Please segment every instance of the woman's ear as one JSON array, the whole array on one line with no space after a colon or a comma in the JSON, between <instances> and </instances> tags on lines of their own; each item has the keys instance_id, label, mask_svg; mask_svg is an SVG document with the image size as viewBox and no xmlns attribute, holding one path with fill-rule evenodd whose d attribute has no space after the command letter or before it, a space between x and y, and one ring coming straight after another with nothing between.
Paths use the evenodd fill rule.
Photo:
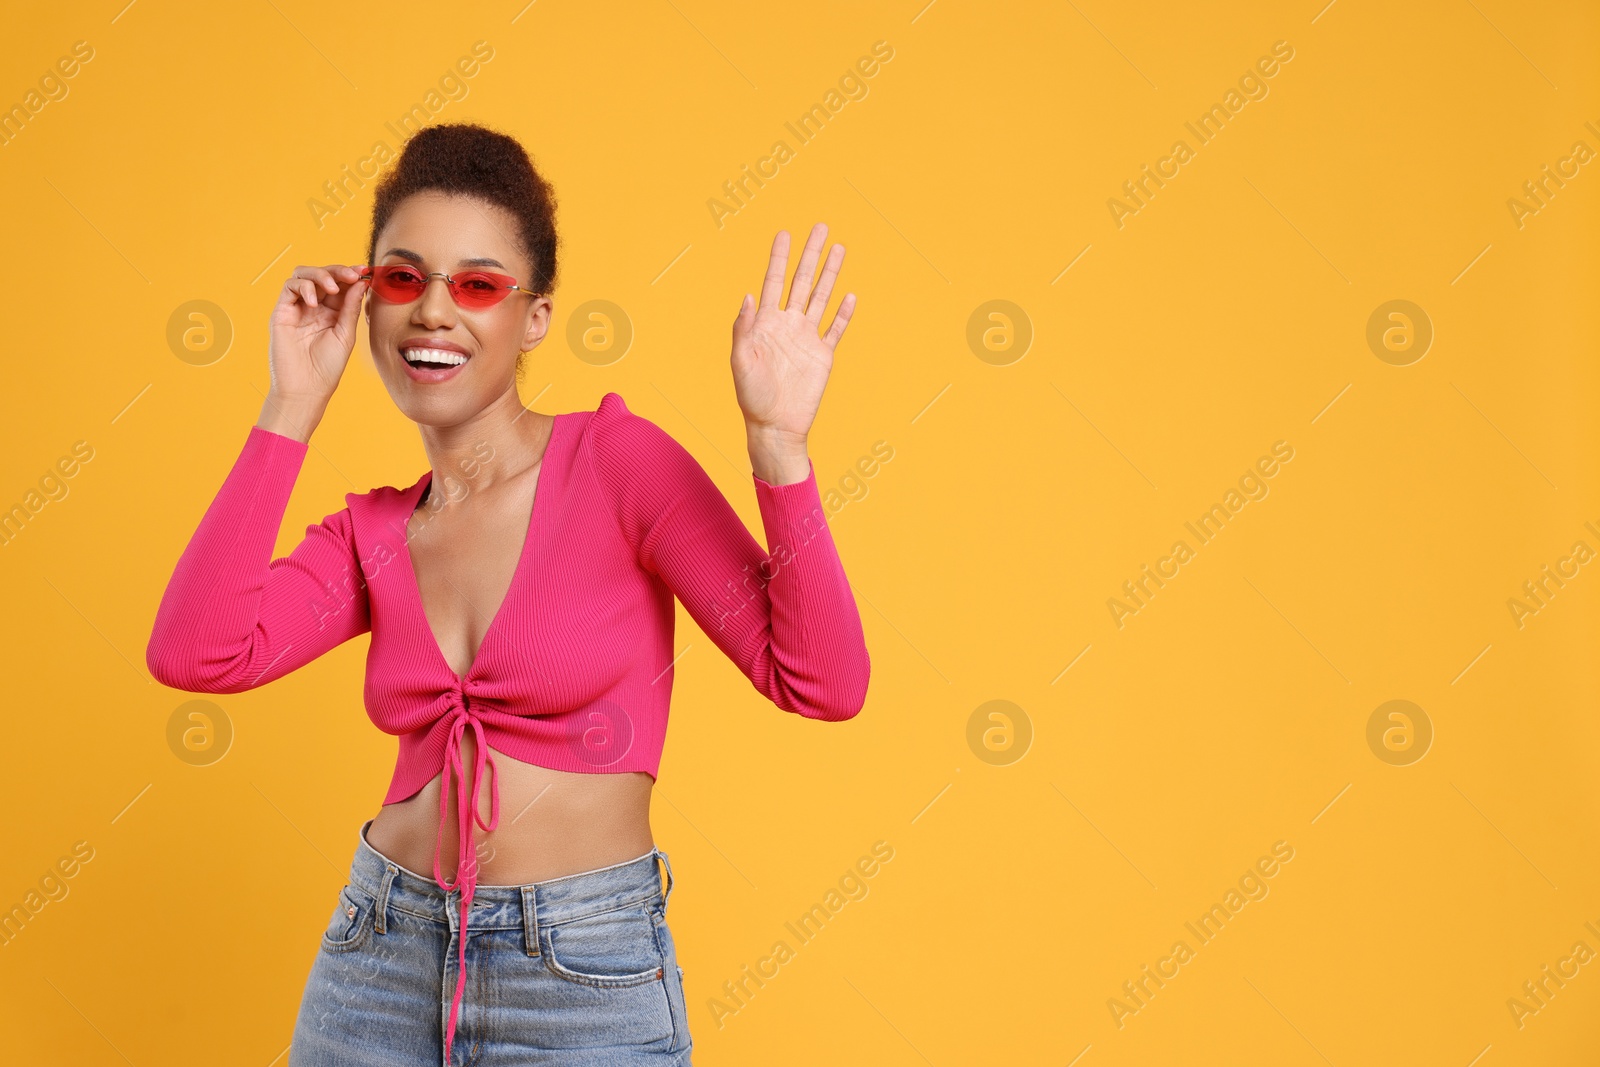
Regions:
<instances>
[{"instance_id":1,"label":"woman's ear","mask_svg":"<svg viewBox=\"0 0 1600 1067\"><path fill-rule=\"evenodd\" d=\"M548 296L540 295L531 299L532 307L520 347L524 353L533 350L544 338L550 326L553 309L553 302Z\"/></svg>"}]
</instances>

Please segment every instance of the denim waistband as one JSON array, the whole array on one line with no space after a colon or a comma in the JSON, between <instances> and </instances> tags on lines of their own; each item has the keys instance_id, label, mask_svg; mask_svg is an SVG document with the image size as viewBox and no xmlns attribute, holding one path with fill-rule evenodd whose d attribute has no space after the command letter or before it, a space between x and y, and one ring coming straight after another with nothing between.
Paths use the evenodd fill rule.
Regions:
<instances>
[{"instance_id":1,"label":"denim waistband","mask_svg":"<svg viewBox=\"0 0 1600 1067\"><path fill-rule=\"evenodd\" d=\"M664 909L670 898L673 879L668 854L655 847L637 858L594 869L517 886L477 884L473 898L470 930L524 928L528 934L530 953L537 954L537 926L558 924L642 902L660 900ZM399 910L457 928L461 895L459 887L446 893L432 877L409 870L378 851L365 839L371 819L361 825L348 880L375 899L375 933L385 933L388 911Z\"/></svg>"}]
</instances>

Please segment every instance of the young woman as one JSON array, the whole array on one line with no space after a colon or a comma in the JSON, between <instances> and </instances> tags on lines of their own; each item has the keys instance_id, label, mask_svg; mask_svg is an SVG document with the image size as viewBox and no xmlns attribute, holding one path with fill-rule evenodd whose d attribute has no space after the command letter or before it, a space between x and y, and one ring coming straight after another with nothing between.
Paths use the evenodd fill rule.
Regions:
<instances>
[{"instance_id":1,"label":"young woman","mask_svg":"<svg viewBox=\"0 0 1600 1067\"><path fill-rule=\"evenodd\" d=\"M826 722L851 718L863 706L871 670L860 618L822 510L806 445L838 344L856 303L847 293L825 333L820 324L845 251L836 243L817 273L826 227L815 227L783 301L790 235L777 234L758 301L747 295L734 322L731 363L768 550L762 550L699 464L672 437L608 392L594 410L545 415L523 408L514 383L521 358L545 338L551 322L557 243L552 192L515 139L476 125L438 125L416 133L377 190L366 265L297 266L271 317L269 395L241 453L178 563L155 620L146 660L157 681L188 691L231 694L264 685L370 630L364 704L375 725L398 738L398 764L377 816L362 823L351 867L307 981L291 1046L290 1067L367 1064L689 1064L692 1049L682 979L665 913L673 875L649 828L649 803L666 729L674 663L674 597L762 694L783 710ZM417 424L431 469L407 487L352 493L285 558L270 558L295 479L353 348L359 311L368 292L369 343L378 372L400 411Z\"/></svg>"}]
</instances>

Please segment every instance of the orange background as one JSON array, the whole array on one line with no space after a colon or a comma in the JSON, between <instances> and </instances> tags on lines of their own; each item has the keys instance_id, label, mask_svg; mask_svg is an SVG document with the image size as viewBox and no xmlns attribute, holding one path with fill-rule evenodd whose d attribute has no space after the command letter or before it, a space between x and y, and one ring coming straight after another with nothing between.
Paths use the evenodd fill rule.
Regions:
<instances>
[{"instance_id":1,"label":"orange background","mask_svg":"<svg viewBox=\"0 0 1600 1067\"><path fill-rule=\"evenodd\" d=\"M810 723L768 705L679 611L677 693L652 824L679 877L671 908L699 1064L1576 1064L1592 1062L1600 1028L1600 966L1590 960L1533 1014L1507 1005L1581 943L1600 954L1600 792L1594 785L1600 568L1590 559L1521 624L1508 603L1580 543L1597 552L1596 163L1576 163L1535 214L1507 206L1581 143L1600 152L1600 13L1584 3L1248 4L825 4L775 10L706 2L345 8L287 0L240 6L111 1L12 15L0 104L21 103L79 40L94 51L0 148L10 252L1 268L11 311L0 505L29 511L1 548L11 730L0 909L18 905L80 840L93 855L0 951L0 1024L15 1062L282 1065L305 978L363 820L376 813L396 752L360 706L366 636L262 690L212 698L234 735L224 758L200 767L179 759L167 723L189 696L151 682L142 654L166 579L262 406L268 311L292 266L360 260L372 185L320 219L308 202L360 160L482 40L493 56L433 98L432 122L480 121L518 135L557 189L565 259L552 336L530 356L523 399L542 412L585 410L613 390L687 446L760 533L726 357L742 294L757 291L773 233L824 220L849 251L840 288L860 298L810 441L819 484L841 490L831 523L863 616L875 671L866 709L849 724ZM427 467L418 436L381 388L363 339L303 468L278 544L283 555L349 491L412 483ZM894 856L753 998L719 1021L712 1002L881 840ZM1205 545L1186 530L1281 440L1294 453ZM615 303L634 332L621 359L568 344L573 310L593 299ZM882 40L893 52L806 144L786 130ZM1186 130L1281 41L1293 52L1206 144ZM1291 853L1209 944L1187 931L1281 841ZM1412 303L1434 334L1426 352L1368 346L1368 319L1394 299ZM174 312L195 299L216 304L232 342L188 353L167 339ZM1119 628L1107 604L1182 539L1194 552ZM720 226L708 203L782 139L791 157ZM1182 138L1193 153L1132 215L1107 206ZM1162 988L1136 1002L1122 987L1168 959L1179 940L1192 951ZM93 454L57 483L47 474L82 441ZM1415 705L1409 720L1368 721L1393 699Z\"/></svg>"}]
</instances>

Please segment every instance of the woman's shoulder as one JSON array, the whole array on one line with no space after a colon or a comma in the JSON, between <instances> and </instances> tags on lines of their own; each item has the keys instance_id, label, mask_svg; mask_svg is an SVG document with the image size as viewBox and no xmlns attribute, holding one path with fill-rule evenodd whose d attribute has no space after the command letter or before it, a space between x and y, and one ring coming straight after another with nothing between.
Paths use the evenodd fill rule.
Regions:
<instances>
[{"instance_id":1,"label":"woman's shoulder","mask_svg":"<svg viewBox=\"0 0 1600 1067\"><path fill-rule=\"evenodd\" d=\"M583 413L588 417L591 431L597 430L602 433L610 429L626 426L636 421L645 422L649 420L633 412L628 406L622 395L614 391L608 391L602 397L594 411Z\"/></svg>"},{"instance_id":2,"label":"woman's shoulder","mask_svg":"<svg viewBox=\"0 0 1600 1067\"><path fill-rule=\"evenodd\" d=\"M384 516L400 507L416 492L423 481L428 478L430 472L425 471L407 486L384 485L377 486L362 492L347 492L344 496L346 507L353 516Z\"/></svg>"},{"instance_id":3,"label":"woman's shoulder","mask_svg":"<svg viewBox=\"0 0 1600 1067\"><path fill-rule=\"evenodd\" d=\"M613 391L605 393L594 411L577 413L585 419L579 450L588 452L601 468L615 476L635 480L644 475L668 473L694 459L682 444L653 420L630 409L621 394Z\"/></svg>"}]
</instances>

